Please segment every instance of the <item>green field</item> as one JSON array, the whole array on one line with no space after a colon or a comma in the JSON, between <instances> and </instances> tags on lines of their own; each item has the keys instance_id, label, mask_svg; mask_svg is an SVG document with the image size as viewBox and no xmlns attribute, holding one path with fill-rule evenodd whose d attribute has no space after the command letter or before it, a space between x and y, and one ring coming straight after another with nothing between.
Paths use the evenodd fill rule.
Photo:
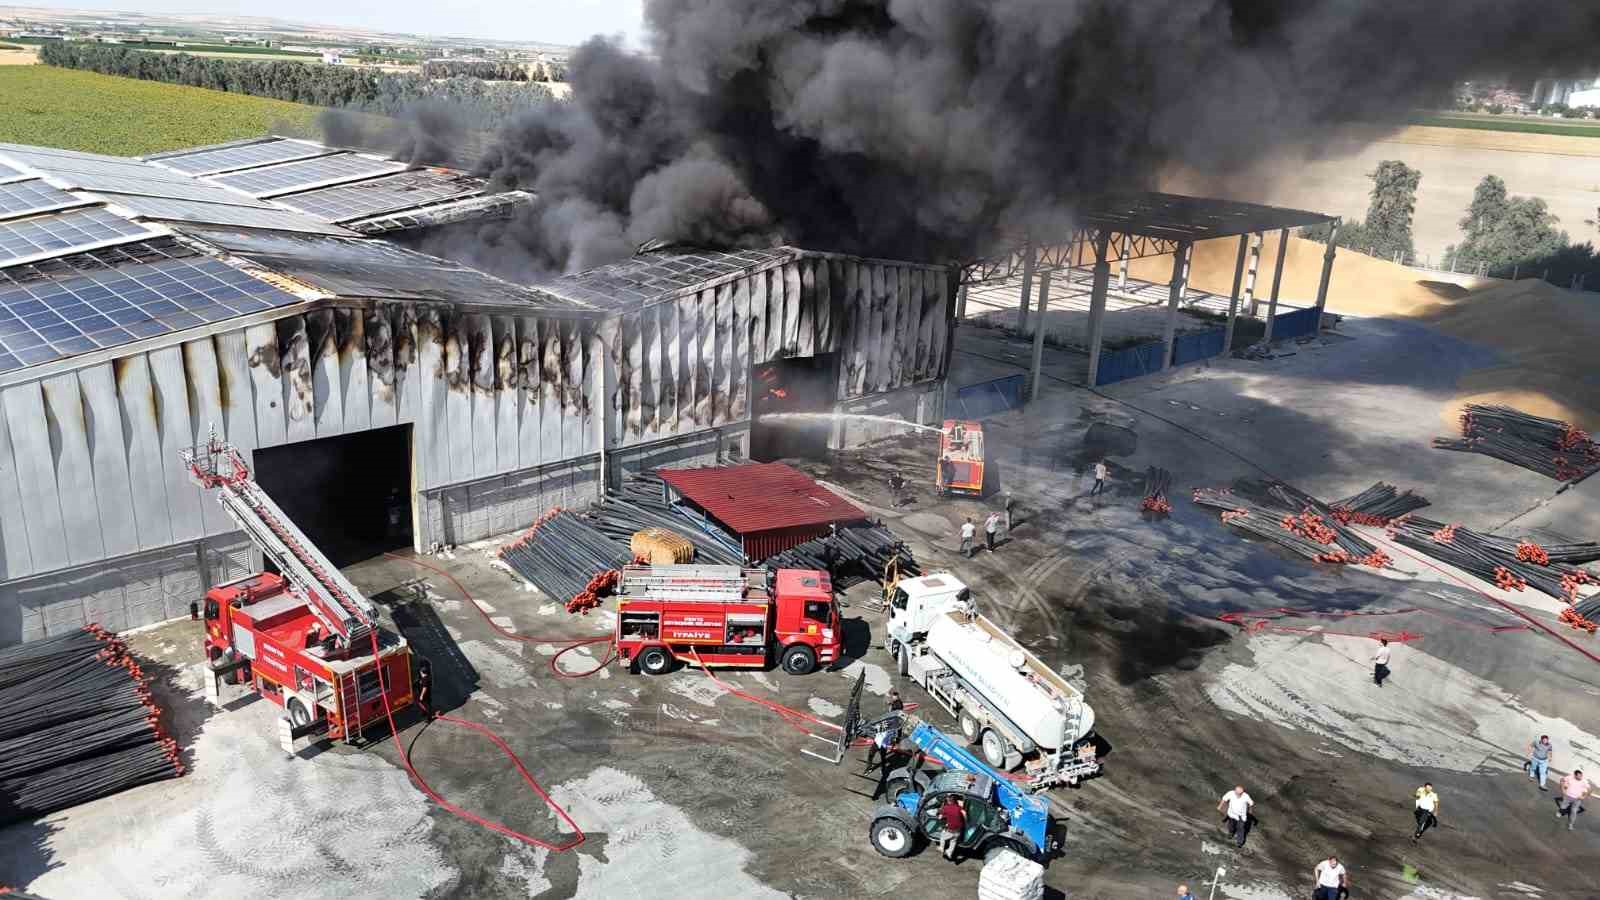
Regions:
<instances>
[{"instance_id":1,"label":"green field","mask_svg":"<svg viewBox=\"0 0 1600 900\"><path fill-rule=\"evenodd\" d=\"M0 141L41 145L117 155L137 155L275 133L314 135L318 108L283 101L39 65L25 66L0 66L0 97L9 98L5 115L0 115Z\"/></svg>"},{"instance_id":2,"label":"green field","mask_svg":"<svg viewBox=\"0 0 1600 900\"><path fill-rule=\"evenodd\" d=\"M1507 132L1534 133L1586 137L1600 137L1600 121L1590 120L1571 120L1511 115L1499 115L1460 113L1419 113L1410 118L1410 124L1440 127Z\"/></svg>"}]
</instances>

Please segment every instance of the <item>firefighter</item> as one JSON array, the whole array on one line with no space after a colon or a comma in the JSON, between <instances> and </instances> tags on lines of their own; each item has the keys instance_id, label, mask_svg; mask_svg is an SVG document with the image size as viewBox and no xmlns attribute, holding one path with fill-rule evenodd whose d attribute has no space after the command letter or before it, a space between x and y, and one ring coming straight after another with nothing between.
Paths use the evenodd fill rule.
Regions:
<instances>
[{"instance_id":1,"label":"firefighter","mask_svg":"<svg viewBox=\"0 0 1600 900\"><path fill-rule=\"evenodd\" d=\"M431 702L431 663L425 658L421 658L419 661L417 674L413 692L419 707L422 711L425 719L430 720L434 718L434 714Z\"/></svg>"},{"instance_id":2,"label":"firefighter","mask_svg":"<svg viewBox=\"0 0 1600 900\"><path fill-rule=\"evenodd\" d=\"M889 481L889 485L891 492L891 506L896 507L901 506L903 502L902 494L906 486L906 480L898 469L891 474Z\"/></svg>"}]
</instances>

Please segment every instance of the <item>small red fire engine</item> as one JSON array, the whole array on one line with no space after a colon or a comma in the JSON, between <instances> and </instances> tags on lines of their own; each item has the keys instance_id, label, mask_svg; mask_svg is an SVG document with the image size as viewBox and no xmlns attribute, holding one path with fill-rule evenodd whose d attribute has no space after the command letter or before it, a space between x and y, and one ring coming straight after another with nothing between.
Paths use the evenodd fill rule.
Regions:
<instances>
[{"instance_id":1,"label":"small red fire engine","mask_svg":"<svg viewBox=\"0 0 1600 900\"><path fill-rule=\"evenodd\" d=\"M983 432L980 422L947 420L942 423L940 451L936 475L936 485L943 493L960 492L982 496L983 491L985 462Z\"/></svg>"},{"instance_id":2,"label":"small red fire engine","mask_svg":"<svg viewBox=\"0 0 1600 900\"><path fill-rule=\"evenodd\" d=\"M828 575L820 571L781 569L770 575L765 569L730 566L665 565L624 567L618 587L616 643L620 660L632 670L662 675L680 661L708 666L764 668L774 662L790 674L800 675L839 661L842 642L840 619Z\"/></svg>"},{"instance_id":3,"label":"small red fire engine","mask_svg":"<svg viewBox=\"0 0 1600 900\"><path fill-rule=\"evenodd\" d=\"M245 683L288 712L287 742L316 733L353 742L365 727L386 717L385 698L389 712L401 710L412 703L410 649L404 638L378 626L375 606L339 572L251 478L237 450L213 438L208 444L182 453L194 479L203 487L216 490L219 502L282 574L260 573L213 587L205 595L206 648L214 692L218 677Z\"/></svg>"}]
</instances>

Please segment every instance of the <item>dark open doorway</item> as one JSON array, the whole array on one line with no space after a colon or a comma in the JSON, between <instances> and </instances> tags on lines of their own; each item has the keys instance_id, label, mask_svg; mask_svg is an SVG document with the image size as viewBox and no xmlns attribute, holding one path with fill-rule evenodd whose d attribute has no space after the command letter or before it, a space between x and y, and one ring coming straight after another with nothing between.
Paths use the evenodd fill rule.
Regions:
<instances>
[{"instance_id":1,"label":"dark open doorway","mask_svg":"<svg viewBox=\"0 0 1600 900\"><path fill-rule=\"evenodd\" d=\"M344 566L398 548L410 546L412 539L410 425L364 431L255 451L256 480L295 523L335 565Z\"/></svg>"},{"instance_id":2,"label":"dark open doorway","mask_svg":"<svg viewBox=\"0 0 1600 900\"><path fill-rule=\"evenodd\" d=\"M754 460L766 462L786 458L815 458L825 455L832 426L827 414L832 412L837 393L836 354L783 359L753 366L753 418L751 426L750 454Z\"/></svg>"}]
</instances>

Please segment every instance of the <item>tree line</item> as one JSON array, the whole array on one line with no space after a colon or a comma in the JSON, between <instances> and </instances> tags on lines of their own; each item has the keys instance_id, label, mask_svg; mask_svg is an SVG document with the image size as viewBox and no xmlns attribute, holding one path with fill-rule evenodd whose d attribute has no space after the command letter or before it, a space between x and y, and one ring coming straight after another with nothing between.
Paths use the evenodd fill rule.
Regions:
<instances>
[{"instance_id":1,"label":"tree line","mask_svg":"<svg viewBox=\"0 0 1600 900\"><path fill-rule=\"evenodd\" d=\"M362 68L305 63L291 60L255 61L144 52L115 45L81 42L52 42L40 46L41 63L107 74L276 99L317 106L349 109L396 117L421 101L441 101L491 121L552 98L547 86L526 81L491 81L459 74L439 79L412 72L386 72Z\"/></svg>"},{"instance_id":2,"label":"tree line","mask_svg":"<svg viewBox=\"0 0 1600 900\"><path fill-rule=\"evenodd\" d=\"M455 77L468 77L496 81L512 81L521 82L530 80L528 71L524 64L508 62L456 60L429 60L421 64L421 74L425 77L435 79Z\"/></svg>"},{"instance_id":3,"label":"tree line","mask_svg":"<svg viewBox=\"0 0 1600 900\"><path fill-rule=\"evenodd\" d=\"M1446 248L1442 265L1463 271L1481 271L1496 278L1541 277L1565 287L1581 277L1586 285L1600 290L1600 255L1591 241L1575 243L1542 198L1511 195L1503 178L1488 174L1477 184L1473 199L1458 223L1463 240ZM1373 180L1367 218L1345 221L1338 230L1337 245L1385 259L1408 261L1414 257L1412 222L1421 172L1398 160L1384 160L1367 176ZM1326 242L1332 227L1326 224L1302 229L1302 236Z\"/></svg>"}]
</instances>

